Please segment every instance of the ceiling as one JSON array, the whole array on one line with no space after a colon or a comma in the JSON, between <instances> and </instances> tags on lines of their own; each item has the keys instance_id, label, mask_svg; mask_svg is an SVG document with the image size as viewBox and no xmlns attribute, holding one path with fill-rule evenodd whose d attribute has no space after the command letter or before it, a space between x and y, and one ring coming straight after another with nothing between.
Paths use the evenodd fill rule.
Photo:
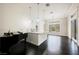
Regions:
<instances>
[{"instance_id":1,"label":"ceiling","mask_svg":"<svg viewBox=\"0 0 79 59\"><path fill-rule=\"evenodd\" d=\"M62 18L66 17L67 13L69 9L72 5L71 3L55 3L47 4L49 5L42 3L44 4L39 3L41 4L30 4L26 5L32 7L29 9L31 12L31 16L35 15L36 13L37 18L41 18L44 19L42 18L47 19L51 19Z\"/></svg>"},{"instance_id":2,"label":"ceiling","mask_svg":"<svg viewBox=\"0 0 79 59\"><path fill-rule=\"evenodd\" d=\"M31 19L57 19L57 18L63 18L67 16L70 8L71 8L72 5L76 5L76 4L72 4L72 3L50 3L49 5L48 3L22 3L22 4L19 3L20 4L16 3L16 4L2 4L6 6L11 6L11 8L14 8L14 10L17 10L15 8L17 6L17 9L18 7L22 9L22 8L25 8L26 11L26 15L28 14L30 16ZM23 7L21 8L21 7ZM18 11L20 11L18 10ZM13 7L14 6L14 7ZM73 9L72 9L73 10Z\"/></svg>"}]
</instances>

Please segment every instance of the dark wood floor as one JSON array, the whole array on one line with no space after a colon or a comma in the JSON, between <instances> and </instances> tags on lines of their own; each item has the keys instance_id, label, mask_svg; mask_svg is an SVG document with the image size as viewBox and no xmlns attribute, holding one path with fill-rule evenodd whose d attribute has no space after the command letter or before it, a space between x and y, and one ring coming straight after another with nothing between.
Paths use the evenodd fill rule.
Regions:
<instances>
[{"instance_id":1,"label":"dark wood floor","mask_svg":"<svg viewBox=\"0 0 79 59\"><path fill-rule=\"evenodd\" d=\"M28 49L26 50L29 51L25 54L29 55L27 54L32 55L78 55L79 53L79 47L75 44L77 43L75 43L71 40L64 36L58 36L48 35L48 40L43 43L43 44L38 47L32 46L33 45L28 45Z\"/></svg>"},{"instance_id":2,"label":"dark wood floor","mask_svg":"<svg viewBox=\"0 0 79 59\"><path fill-rule=\"evenodd\" d=\"M20 55L18 54L23 55L78 55L79 53L79 47L71 40L64 36L58 36L48 35L48 39L39 46L36 46L27 42L25 46L25 42L23 41L19 42L15 45L9 49L9 53L8 55L10 55L10 54L13 55ZM3 53L4 55L6 54L4 53ZM26 45L26 49L25 47Z\"/></svg>"},{"instance_id":3,"label":"dark wood floor","mask_svg":"<svg viewBox=\"0 0 79 59\"><path fill-rule=\"evenodd\" d=\"M48 40L48 48L47 52L48 50L48 55L78 55L79 53L79 47L75 44L77 43L75 43L71 40L66 37L55 36L49 35Z\"/></svg>"}]
</instances>

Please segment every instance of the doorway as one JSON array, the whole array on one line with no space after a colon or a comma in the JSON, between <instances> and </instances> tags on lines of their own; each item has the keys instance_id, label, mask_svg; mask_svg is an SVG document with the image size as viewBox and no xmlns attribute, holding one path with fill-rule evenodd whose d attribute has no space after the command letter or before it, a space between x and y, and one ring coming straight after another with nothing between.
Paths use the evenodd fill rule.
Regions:
<instances>
[{"instance_id":1,"label":"doorway","mask_svg":"<svg viewBox=\"0 0 79 59\"><path fill-rule=\"evenodd\" d=\"M77 19L71 21L71 37L76 40L77 40L77 28L76 30L77 26L77 21L76 20Z\"/></svg>"}]
</instances>

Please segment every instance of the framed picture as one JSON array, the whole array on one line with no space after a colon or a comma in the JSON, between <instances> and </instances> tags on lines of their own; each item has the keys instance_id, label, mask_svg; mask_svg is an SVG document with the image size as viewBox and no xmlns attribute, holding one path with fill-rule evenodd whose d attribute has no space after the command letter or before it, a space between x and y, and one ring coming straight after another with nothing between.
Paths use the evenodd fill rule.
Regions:
<instances>
[{"instance_id":1,"label":"framed picture","mask_svg":"<svg viewBox=\"0 0 79 59\"><path fill-rule=\"evenodd\" d=\"M58 24L54 23L54 24L49 25L49 32L60 32L60 24Z\"/></svg>"}]
</instances>

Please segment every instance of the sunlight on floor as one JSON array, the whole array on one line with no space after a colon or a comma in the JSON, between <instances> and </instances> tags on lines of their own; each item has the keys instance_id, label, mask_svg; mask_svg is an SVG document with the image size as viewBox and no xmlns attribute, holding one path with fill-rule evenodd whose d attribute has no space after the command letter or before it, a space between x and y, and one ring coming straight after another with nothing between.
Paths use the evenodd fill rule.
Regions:
<instances>
[{"instance_id":1,"label":"sunlight on floor","mask_svg":"<svg viewBox=\"0 0 79 59\"><path fill-rule=\"evenodd\" d=\"M61 37L55 36L50 35L48 38L49 39L48 42L48 51L50 52L54 52L52 53L58 54L58 51L59 53L61 49L60 45L61 47Z\"/></svg>"}]
</instances>

